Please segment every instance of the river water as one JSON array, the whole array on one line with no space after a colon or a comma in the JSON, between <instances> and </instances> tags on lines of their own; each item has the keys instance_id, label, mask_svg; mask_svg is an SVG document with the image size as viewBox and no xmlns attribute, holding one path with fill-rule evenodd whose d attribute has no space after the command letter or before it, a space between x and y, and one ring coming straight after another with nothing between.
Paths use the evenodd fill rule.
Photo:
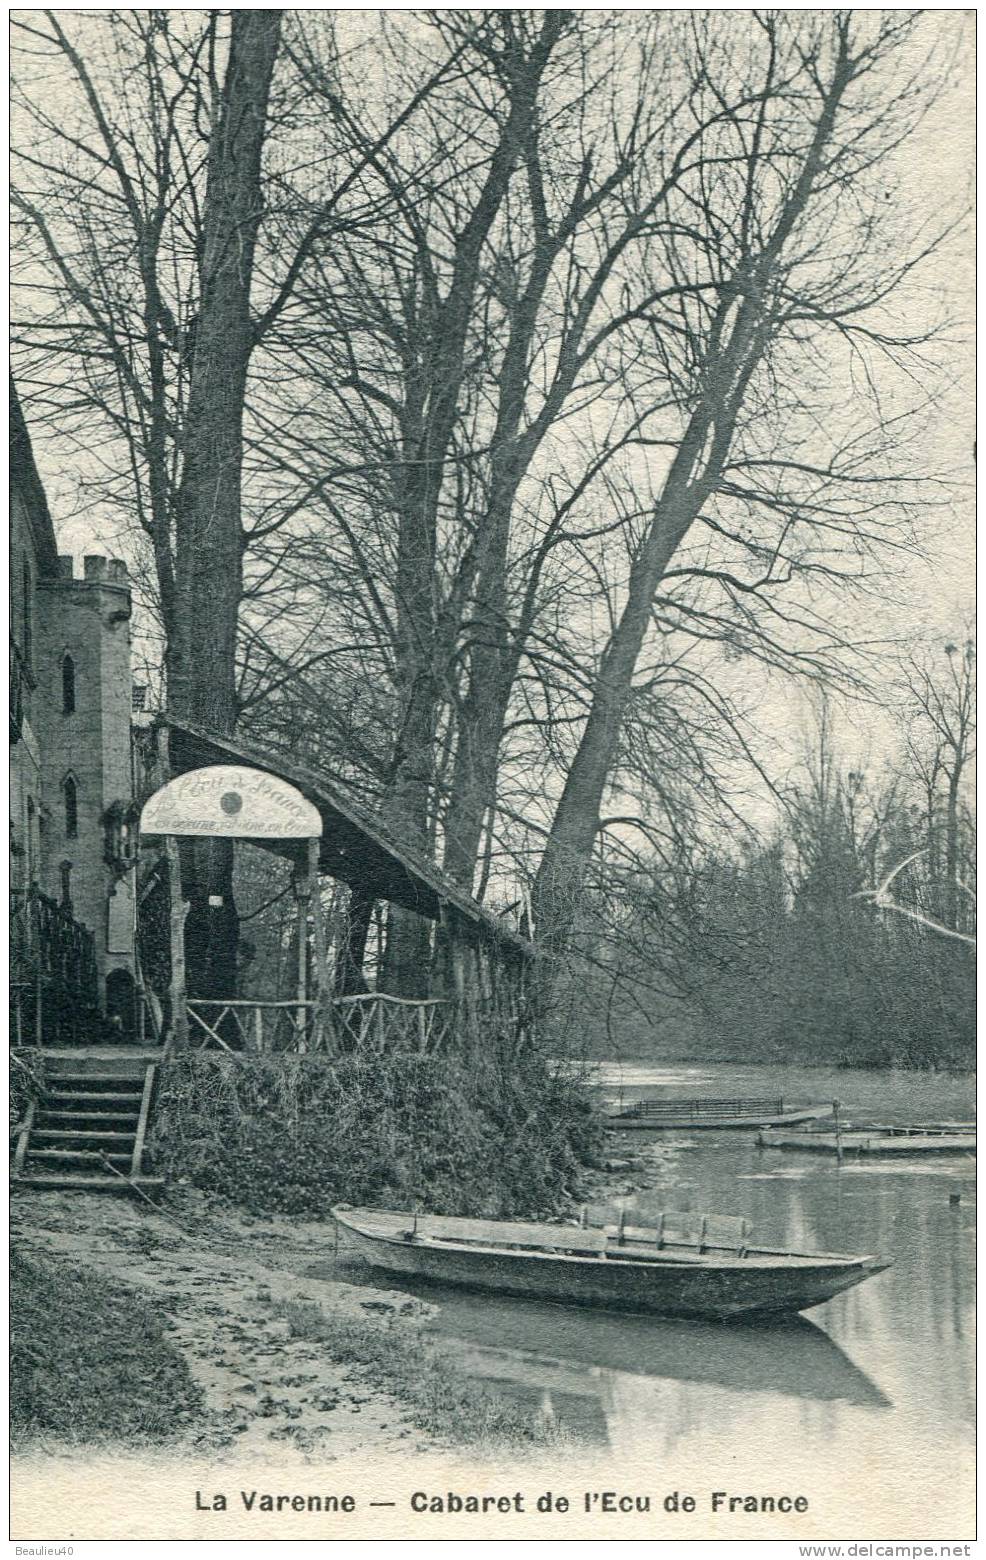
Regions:
<instances>
[{"instance_id":1,"label":"river water","mask_svg":"<svg viewBox=\"0 0 986 1560\"><path fill-rule=\"evenodd\" d=\"M847 1509L869 1511L885 1525L904 1512L938 1523L935 1533L908 1532L904 1537L948 1539L947 1521L965 1519L972 1494L975 1163L971 1157L837 1162L827 1156L758 1149L751 1133L710 1131L690 1135L626 1133L611 1137L609 1155L644 1154L649 1167L612 1176L614 1200L646 1212L664 1207L739 1215L752 1223L758 1244L892 1257L894 1267L794 1321L739 1325L625 1316L421 1285L416 1292L442 1305L436 1326L458 1362L497 1393L535 1406L558 1421L573 1448L617 1464L639 1459L643 1447L668 1488L773 1476L837 1505L842 1486L853 1486ZM786 1102L839 1100L843 1120L969 1120L975 1112L971 1078L793 1068L602 1063L596 1081L611 1098L650 1094L783 1095Z\"/></svg>"}]
</instances>

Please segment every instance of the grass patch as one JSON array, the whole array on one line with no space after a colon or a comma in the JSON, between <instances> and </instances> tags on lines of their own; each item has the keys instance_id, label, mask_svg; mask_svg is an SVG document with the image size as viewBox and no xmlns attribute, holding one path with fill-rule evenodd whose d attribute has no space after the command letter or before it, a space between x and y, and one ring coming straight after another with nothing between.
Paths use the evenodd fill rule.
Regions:
<instances>
[{"instance_id":1,"label":"grass patch","mask_svg":"<svg viewBox=\"0 0 986 1560\"><path fill-rule=\"evenodd\" d=\"M162 1068L149 1147L155 1166L173 1182L185 1178L203 1190L215 1192L253 1213L277 1212L325 1218L335 1202L391 1208L427 1207L430 1213L495 1217L548 1217L566 1202L579 1201L582 1168L600 1157L604 1134L587 1093L577 1082L558 1076L536 1052L516 1056L494 1032L485 1051L437 1057L413 1053L255 1056L199 1052L172 1057Z\"/></svg>"},{"instance_id":2,"label":"grass patch","mask_svg":"<svg viewBox=\"0 0 986 1560\"><path fill-rule=\"evenodd\" d=\"M64 1264L33 1256L29 1259L14 1247L10 1262L10 1425L15 1446L51 1435L82 1444L126 1440L130 1445L171 1440L202 1414L204 1400L176 1346L165 1336L163 1315L130 1289Z\"/></svg>"},{"instance_id":3,"label":"grass patch","mask_svg":"<svg viewBox=\"0 0 986 1560\"><path fill-rule=\"evenodd\" d=\"M436 1342L417 1327L394 1320L375 1322L332 1316L314 1302L288 1301L277 1304L277 1313L289 1322L293 1338L324 1346L334 1360L397 1398L413 1423L435 1439L450 1445L492 1449L557 1447L565 1436L552 1419L540 1412L501 1401L443 1357Z\"/></svg>"}]
</instances>

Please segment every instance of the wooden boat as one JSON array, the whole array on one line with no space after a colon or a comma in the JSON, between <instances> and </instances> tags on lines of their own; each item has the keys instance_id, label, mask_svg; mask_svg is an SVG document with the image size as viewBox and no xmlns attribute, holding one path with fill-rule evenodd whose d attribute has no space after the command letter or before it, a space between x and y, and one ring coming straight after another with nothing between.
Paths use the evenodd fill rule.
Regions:
<instances>
[{"instance_id":1,"label":"wooden boat","mask_svg":"<svg viewBox=\"0 0 986 1560\"><path fill-rule=\"evenodd\" d=\"M388 1211L336 1208L332 1215L368 1262L391 1273L522 1296L592 1306L675 1316L733 1318L796 1312L815 1306L890 1265L874 1257L826 1253L803 1253L750 1246L745 1220L667 1211L646 1227L624 1223L596 1228L441 1217Z\"/></svg>"},{"instance_id":2,"label":"wooden boat","mask_svg":"<svg viewBox=\"0 0 986 1560\"><path fill-rule=\"evenodd\" d=\"M607 1117L610 1129L655 1131L674 1130L746 1129L794 1124L832 1115L833 1105L807 1104L799 1107L785 1106L782 1098L741 1097L725 1098L670 1098L640 1099L627 1109Z\"/></svg>"},{"instance_id":3,"label":"wooden boat","mask_svg":"<svg viewBox=\"0 0 986 1560\"><path fill-rule=\"evenodd\" d=\"M849 1124L837 1131L814 1131L790 1132L771 1130L762 1132L758 1141L763 1147L795 1151L817 1152L841 1155L912 1157L918 1155L976 1155L976 1129L974 1123L948 1123L926 1124L861 1126Z\"/></svg>"}]
</instances>

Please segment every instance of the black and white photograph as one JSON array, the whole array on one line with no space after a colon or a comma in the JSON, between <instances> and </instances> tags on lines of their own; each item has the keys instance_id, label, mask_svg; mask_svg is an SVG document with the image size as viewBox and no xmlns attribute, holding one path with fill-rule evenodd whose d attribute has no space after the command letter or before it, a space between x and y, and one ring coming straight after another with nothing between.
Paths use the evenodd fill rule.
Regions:
<instances>
[{"instance_id":1,"label":"black and white photograph","mask_svg":"<svg viewBox=\"0 0 986 1560\"><path fill-rule=\"evenodd\" d=\"M11 1538L26 1555L118 1541L547 1541L774 1542L793 1555L971 1554L975 1531L975 11L955 9L120 9L10 10L9 978Z\"/></svg>"}]
</instances>

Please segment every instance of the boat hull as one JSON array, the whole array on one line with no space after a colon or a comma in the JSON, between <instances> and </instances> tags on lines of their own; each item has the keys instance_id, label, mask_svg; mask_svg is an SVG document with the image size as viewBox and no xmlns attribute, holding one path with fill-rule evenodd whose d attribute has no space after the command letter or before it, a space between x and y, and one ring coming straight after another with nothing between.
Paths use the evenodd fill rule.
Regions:
<instances>
[{"instance_id":1,"label":"boat hull","mask_svg":"<svg viewBox=\"0 0 986 1560\"><path fill-rule=\"evenodd\" d=\"M859 1156L906 1157L933 1155L976 1155L976 1134L894 1135L871 1132L847 1131L839 1134L814 1132L790 1133L765 1133L762 1139L763 1146L783 1150Z\"/></svg>"},{"instance_id":2,"label":"boat hull","mask_svg":"<svg viewBox=\"0 0 986 1560\"><path fill-rule=\"evenodd\" d=\"M813 1106L773 1116L758 1115L693 1117L683 1112L680 1116L663 1118L611 1115L607 1117L607 1125L610 1130L646 1131L650 1132L720 1130L752 1130L798 1124L804 1122L822 1119L832 1114L832 1106Z\"/></svg>"},{"instance_id":3,"label":"boat hull","mask_svg":"<svg viewBox=\"0 0 986 1560\"><path fill-rule=\"evenodd\" d=\"M822 1303L889 1265L872 1258L820 1258L795 1267L765 1264L762 1257L719 1262L669 1258L661 1263L431 1244L425 1239L405 1239L379 1235L342 1213L335 1216L367 1262L390 1273L445 1284L578 1305L676 1317L729 1319L798 1312Z\"/></svg>"}]
</instances>

